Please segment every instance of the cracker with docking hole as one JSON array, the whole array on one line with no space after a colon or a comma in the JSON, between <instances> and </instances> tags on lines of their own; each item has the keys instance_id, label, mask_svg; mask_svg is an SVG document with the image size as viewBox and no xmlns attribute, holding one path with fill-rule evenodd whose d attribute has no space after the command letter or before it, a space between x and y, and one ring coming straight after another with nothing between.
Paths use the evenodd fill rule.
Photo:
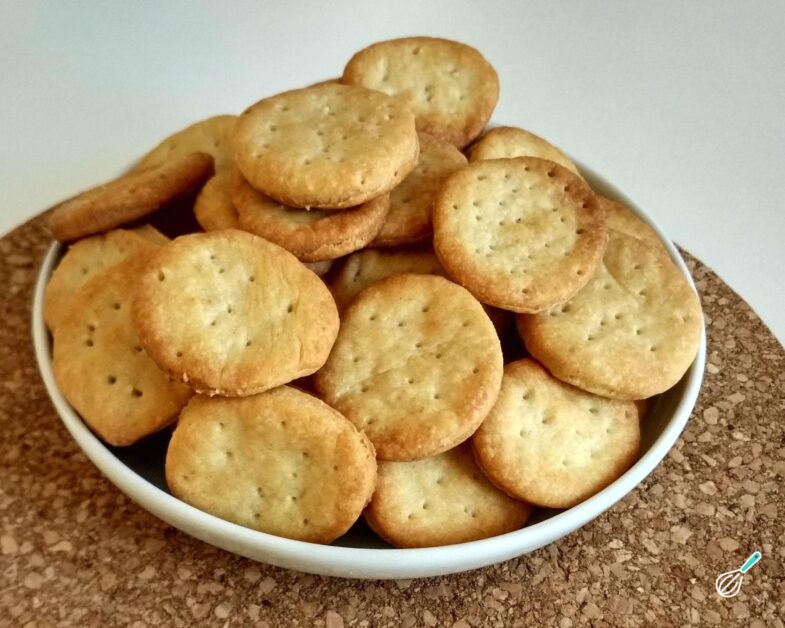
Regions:
<instances>
[{"instance_id":1,"label":"cracker with docking hole","mask_svg":"<svg viewBox=\"0 0 785 628\"><path fill-rule=\"evenodd\" d=\"M308 210L286 206L254 189L242 176L239 171L235 171L231 187L232 200L238 211L240 224L243 229L262 237L283 247L305 262L332 260L362 248L372 241L382 227L390 207L390 194L384 194L357 206L340 211Z\"/></svg>"},{"instance_id":2,"label":"cracker with docking hole","mask_svg":"<svg viewBox=\"0 0 785 628\"><path fill-rule=\"evenodd\" d=\"M195 397L182 412L168 448L165 467L167 483L174 495L199 509L246 527L289 538L318 543L329 543L346 532L358 518L373 493L376 476L376 461L369 440L339 413L311 395L286 385L261 394L239 399Z\"/></svg>"},{"instance_id":3,"label":"cracker with docking hole","mask_svg":"<svg viewBox=\"0 0 785 628\"><path fill-rule=\"evenodd\" d=\"M348 256L337 273L332 276L328 285L341 311L357 294L372 284L393 275L406 273L439 275L446 276L444 271L431 248L403 248L391 250L381 250L365 249ZM512 316L509 312L486 305L482 305L497 331L501 333L511 321Z\"/></svg>"},{"instance_id":4,"label":"cracker with docking hole","mask_svg":"<svg viewBox=\"0 0 785 628\"><path fill-rule=\"evenodd\" d=\"M46 287L43 309L44 320L50 331L54 329L66 314L74 295L81 286L94 276L104 270L139 252L150 250L162 242L156 242L157 235L167 240L153 227L141 230L116 230L83 239L70 246L52 274Z\"/></svg>"},{"instance_id":5,"label":"cracker with docking hole","mask_svg":"<svg viewBox=\"0 0 785 628\"><path fill-rule=\"evenodd\" d=\"M236 115L218 115L195 123L169 136L142 158L134 170L141 170L154 166L158 166L173 159L179 159L191 153L198 152L209 154L213 157L216 172L224 171L232 165L231 151L229 143L231 132L237 119Z\"/></svg>"},{"instance_id":6,"label":"cracker with docking hole","mask_svg":"<svg viewBox=\"0 0 785 628\"><path fill-rule=\"evenodd\" d=\"M442 184L451 173L465 166L467 161L463 154L451 144L424 133L419 133L420 155L417 165L409 174L390 194L390 210L381 229L373 241L372 246L398 246L422 241L430 237L432 233L431 211L433 202Z\"/></svg>"},{"instance_id":7,"label":"cracker with docking hole","mask_svg":"<svg viewBox=\"0 0 785 628\"><path fill-rule=\"evenodd\" d=\"M517 320L519 332L529 352L559 379L599 395L623 399L643 399L663 392L678 382L690 366L698 350L703 322L699 300L689 283L670 259L640 240L612 230L603 261L588 284L568 302L540 314L519 316Z\"/></svg>"},{"instance_id":8,"label":"cracker with docking hole","mask_svg":"<svg viewBox=\"0 0 785 628\"><path fill-rule=\"evenodd\" d=\"M669 259L670 255L654 229L641 219L629 208L621 203L598 195L597 197L606 214L606 223L608 228L639 239L663 253Z\"/></svg>"},{"instance_id":9,"label":"cracker with docking hole","mask_svg":"<svg viewBox=\"0 0 785 628\"><path fill-rule=\"evenodd\" d=\"M136 171L105 184L91 189L55 207L49 216L48 225L54 236L61 241L71 241L118 227L149 215L172 202L194 191L213 174L213 160L209 155L202 153L192 153L183 157L140 171Z\"/></svg>"},{"instance_id":10,"label":"cracker with docking hole","mask_svg":"<svg viewBox=\"0 0 785 628\"><path fill-rule=\"evenodd\" d=\"M511 498L491 484L476 465L469 444L462 444L456 448L421 460L405 462L379 461L376 491L365 513L365 519L377 534L394 546L404 548L441 546L478 540L517 530L523 526L532 510L528 504Z\"/></svg>"},{"instance_id":11,"label":"cracker with docking hole","mask_svg":"<svg viewBox=\"0 0 785 628\"><path fill-rule=\"evenodd\" d=\"M402 181L417 163L419 147L412 114L403 103L387 95L360 87L337 84L323 85L290 91L256 102L241 115L232 136L234 160L245 178L256 189L282 203L293 207L335 209L356 206L388 192Z\"/></svg>"},{"instance_id":12,"label":"cracker with docking hole","mask_svg":"<svg viewBox=\"0 0 785 628\"><path fill-rule=\"evenodd\" d=\"M514 127L496 127L483 134L472 146L469 151L469 162L491 159L522 157L535 157L555 162L581 177L580 173L574 163L558 148L541 137L522 129Z\"/></svg>"},{"instance_id":13,"label":"cracker with docking hole","mask_svg":"<svg viewBox=\"0 0 785 628\"><path fill-rule=\"evenodd\" d=\"M607 237L604 214L593 193L583 180L573 173L553 162L530 157L478 161L455 173L446 181L434 205L434 249L448 275L466 287L482 302L516 312L539 312L566 301L585 285L601 260Z\"/></svg>"},{"instance_id":14,"label":"cracker with docking hole","mask_svg":"<svg viewBox=\"0 0 785 628\"><path fill-rule=\"evenodd\" d=\"M428 249L412 249L378 250L366 249L354 253L346 258L339 270L332 277L328 285L340 310L344 309L355 296L372 284L393 275L407 273L445 275L443 270L432 250Z\"/></svg>"},{"instance_id":15,"label":"cracker with docking hole","mask_svg":"<svg viewBox=\"0 0 785 628\"><path fill-rule=\"evenodd\" d=\"M196 197L193 210L196 220L205 231L210 231L226 229L240 229L240 224L238 212L233 203L231 193L232 169L228 169L214 175L204 186Z\"/></svg>"},{"instance_id":16,"label":"cracker with docking hole","mask_svg":"<svg viewBox=\"0 0 785 628\"><path fill-rule=\"evenodd\" d=\"M53 371L59 390L84 420L101 439L114 446L130 445L170 424L194 392L189 388L172 381L144 352L131 322L131 300L135 283L154 249L154 245L148 250L142 250L92 276L73 296L65 313L54 329L53 352Z\"/></svg>"},{"instance_id":17,"label":"cracker with docking hole","mask_svg":"<svg viewBox=\"0 0 785 628\"><path fill-rule=\"evenodd\" d=\"M415 114L417 129L440 138L460 148L466 146L479 135L490 118L499 98L499 82L497 73L483 55L473 47L450 40L427 37L409 37L375 43L355 54L346 66L342 79L344 83L361 85L402 99Z\"/></svg>"},{"instance_id":18,"label":"cracker with docking hole","mask_svg":"<svg viewBox=\"0 0 785 628\"><path fill-rule=\"evenodd\" d=\"M182 236L156 251L141 278L133 303L133 320L144 347L157 364L174 378L207 395L244 396L261 392L314 372L325 362L337 334L338 316L334 300L323 282L283 248L251 234L234 229Z\"/></svg>"},{"instance_id":19,"label":"cracker with docking hole","mask_svg":"<svg viewBox=\"0 0 785 628\"><path fill-rule=\"evenodd\" d=\"M491 408L498 392L503 364L501 349L494 327L480 304L468 291L444 278L430 275L403 274L390 277L367 288L344 311L338 338L327 362L315 377L315 385L323 399L341 412L368 435L381 460L413 460L445 451L467 440Z\"/></svg>"},{"instance_id":20,"label":"cracker with docking hole","mask_svg":"<svg viewBox=\"0 0 785 628\"><path fill-rule=\"evenodd\" d=\"M640 444L639 418L634 402L605 399L560 382L533 360L525 359L506 365L500 394L494 408L472 438L476 462L493 483L510 495L536 505L552 508L569 508L594 495L622 475L636 459Z\"/></svg>"}]
</instances>

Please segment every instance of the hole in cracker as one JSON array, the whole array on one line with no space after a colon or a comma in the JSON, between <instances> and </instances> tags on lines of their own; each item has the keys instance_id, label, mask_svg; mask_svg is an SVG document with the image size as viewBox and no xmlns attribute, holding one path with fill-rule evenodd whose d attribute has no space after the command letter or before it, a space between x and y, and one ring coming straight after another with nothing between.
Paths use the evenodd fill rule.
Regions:
<instances>
[{"instance_id":1,"label":"hole in cracker","mask_svg":"<svg viewBox=\"0 0 785 628\"><path fill-rule=\"evenodd\" d=\"M183 356L183 355L182 351L177 351L176 353L176 357L179 358Z\"/></svg>"},{"instance_id":2,"label":"hole in cracker","mask_svg":"<svg viewBox=\"0 0 785 628\"><path fill-rule=\"evenodd\" d=\"M94 344L93 340L89 339L87 341L86 339L85 345L88 347L93 347L94 345Z\"/></svg>"},{"instance_id":3,"label":"hole in cracker","mask_svg":"<svg viewBox=\"0 0 785 628\"><path fill-rule=\"evenodd\" d=\"M249 347L253 345L252 340L247 340L245 344L245 347Z\"/></svg>"},{"instance_id":4,"label":"hole in cracker","mask_svg":"<svg viewBox=\"0 0 785 628\"><path fill-rule=\"evenodd\" d=\"M377 319L377 315L375 314L374 314L369 317L370 322L371 321L375 321Z\"/></svg>"},{"instance_id":5,"label":"hole in cracker","mask_svg":"<svg viewBox=\"0 0 785 628\"><path fill-rule=\"evenodd\" d=\"M441 477L437 478L436 483L440 485L443 484L444 478L440 476Z\"/></svg>"},{"instance_id":6,"label":"hole in cracker","mask_svg":"<svg viewBox=\"0 0 785 628\"><path fill-rule=\"evenodd\" d=\"M112 385L116 383L117 382L117 378L113 375L109 375L107 379L108 384Z\"/></svg>"},{"instance_id":7,"label":"hole in cracker","mask_svg":"<svg viewBox=\"0 0 785 628\"><path fill-rule=\"evenodd\" d=\"M576 235L582 235L585 231L584 229L580 228L578 229L575 230Z\"/></svg>"},{"instance_id":8,"label":"hole in cracker","mask_svg":"<svg viewBox=\"0 0 785 628\"><path fill-rule=\"evenodd\" d=\"M407 381L408 384L414 384L415 380L412 378L408 378Z\"/></svg>"},{"instance_id":9,"label":"hole in cracker","mask_svg":"<svg viewBox=\"0 0 785 628\"><path fill-rule=\"evenodd\" d=\"M635 334L638 335L642 335L643 332L641 328L636 328L635 330Z\"/></svg>"},{"instance_id":10,"label":"hole in cracker","mask_svg":"<svg viewBox=\"0 0 785 628\"><path fill-rule=\"evenodd\" d=\"M649 351L652 352L656 352L657 350L657 346L655 345L653 345L649 347Z\"/></svg>"},{"instance_id":11,"label":"hole in cracker","mask_svg":"<svg viewBox=\"0 0 785 628\"><path fill-rule=\"evenodd\" d=\"M475 374L479 373L479 369L478 367L474 367L472 371L473 374Z\"/></svg>"},{"instance_id":12,"label":"hole in cracker","mask_svg":"<svg viewBox=\"0 0 785 628\"><path fill-rule=\"evenodd\" d=\"M440 395L437 393L433 393L432 397L434 400L438 400L440 399Z\"/></svg>"},{"instance_id":13,"label":"hole in cracker","mask_svg":"<svg viewBox=\"0 0 785 628\"><path fill-rule=\"evenodd\" d=\"M576 269L576 275L578 276L582 276L584 272L582 269L578 269L577 271Z\"/></svg>"},{"instance_id":14,"label":"hole in cracker","mask_svg":"<svg viewBox=\"0 0 785 628\"><path fill-rule=\"evenodd\" d=\"M294 309L294 305L290 303L287 308L287 313L292 313Z\"/></svg>"},{"instance_id":15,"label":"hole in cracker","mask_svg":"<svg viewBox=\"0 0 785 628\"><path fill-rule=\"evenodd\" d=\"M143 395L143 391L142 391L137 388L133 388L131 392L132 396L137 398L141 398Z\"/></svg>"},{"instance_id":16,"label":"hole in cracker","mask_svg":"<svg viewBox=\"0 0 785 628\"><path fill-rule=\"evenodd\" d=\"M248 281L252 283L255 282L256 279L255 276L250 276L248 279Z\"/></svg>"},{"instance_id":17,"label":"hole in cracker","mask_svg":"<svg viewBox=\"0 0 785 628\"><path fill-rule=\"evenodd\" d=\"M141 353L143 350L141 346L135 346L134 349L137 353Z\"/></svg>"},{"instance_id":18,"label":"hole in cracker","mask_svg":"<svg viewBox=\"0 0 785 628\"><path fill-rule=\"evenodd\" d=\"M563 305L561 308L561 312L564 313L569 313L571 310L571 306L569 305Z\"/></svg>"},{"instance_id":19,"label":"hole in cracker","mask_svg":"<svg viewBox=\"0 0 785 628\"><path fill-rule=\"evenodd\" d=\"M423 502L422 505L422 509L425 510L428 508L428 504L427 502Z\"/></svg>"},{"instance_id":20,"label":"hole in cracker","mask_svg":"<svg viewBox=\"0 0 785 628\"><path fill-rule=\"evenodd\" d=\"M159 282L163 282L165 279L165 274L161 271L159 271L157 277L159 281Z\"/></svg>"}]
</instances>

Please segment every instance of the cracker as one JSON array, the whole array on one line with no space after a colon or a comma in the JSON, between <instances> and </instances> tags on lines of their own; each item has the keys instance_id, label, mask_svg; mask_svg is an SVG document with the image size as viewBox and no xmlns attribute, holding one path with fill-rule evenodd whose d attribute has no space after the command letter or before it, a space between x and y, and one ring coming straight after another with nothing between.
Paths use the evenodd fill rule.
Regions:
<instances>
[{"instance_id":1,"label":"cracker","mask_svg":"<svg viewBox=\"0 0 785 628\"><path fill-rule=\"evenodd\" d=\"M209 154L213 157L216 172L220 172L229 168L232 163L229 139L232 130L237 119L236 115L219 115L195 123L175 133L164 140L141 159L134 170L139 170L160 165L172 159L179 159L191 153L198 152Z\"/></svg>"},{"instance_id":2,"label":"cracker","mask_svg":"<svg viewBox=\"0 0 785 628\"><path fill-rule=\"evenodd\" d=\"M402 102L383 94L360 87L337 84L325 84L287 92L259 101L241 115L232 137L234 157L241 172L252 186L285 205L306 208L345 208L358 205L388 192L402 181L416 164L419 151L413 115Z\"/></svg>"},{"instance_id":3,"label":"cracker","mask_svg":"<svg viewBox=\"0 0 785 628\"><path fill-rule=\"evenodd\" d=\"M208 395L243 396L261 392L314 372L324 363L337 334L338 318L335 304L325 284L287 251L259 237L236 229L181 236L156 252L141 279L133 303L134 323L144 347L158 365L173 377Z\"/></svg>"},{"instance_id":4,"label":"cracker","mask_svg":"<svg viewBox=\"0 0 785 628\"><path fill-rule=\"evenodd\" d=\"M466 287L482 302L517 312L538 312L565 301L584 286L601 260L607 237L603 212L591 190L581 178L555 163L531 157L478 161L455 173L447 180L434 205L434 248L448 275Z\"/></svg>"},{"instance_id":5,"label":"cracker","mask_svg":"<svg viewBox=\"0 0 785 628\"><path fill-rule=\"evenodd\" d=\"M523 129L512 127L497 127L486 132L471 147L469 153L469 162L491 159L522 157L536 157L554 162L580 176L580 172L570 158L558 148L542 138Z\"/></svg>"},{"instance_id":6,"label":"cracker","mask_svg":"<svg viewBox=\"0 0 785 628\"><path fill-rule=\"evenodd\" d=\"M511 498L493 486L483 475L473 460L471 449L466 443L446 452L420 460L407 462L383 461L379 463L377 485L371 502L365 513L366 520L374 531L391 544L400 548L440 546L473 541L517 530L523 526L532 510L529 505Z\"/></svg>"},{"instance_id":7,"label":"cracker","mask_svg":"<svg viewBox=\"0 0 785 628\"><path fill-rule=\"evenodd\" d=\"M412 460L446 451L469 437L490 409L498 392L502 368L502 356L499 340L488 316L468 291L439 276L405 274L390 277L365 289L344 312L338 338L326 364L316 375L315 384L325 401L340 411L368 435L382 460Z\"/></svg>"},{"instance_id":8,"label":"cracker","mask_svg":"<svg viewBox=\"0 0 785 628\"><path fill-rule=\"evenodd\" d=\"M445 275L433 251L426 249L402 249L388 251L364 250L354 253L346 258L339 270L330 280L329 285L339 309L344 309L354 297L370 285L395 274L409 273Z\"/></svg>"},{"instance_id":9,"label":"cracker","mask_svg":"<svg viewBox=\"0 0 785 628\"><path fill-rule=\"evenodd\" d=\"M255 190L238 172L232 183L232 199L237 209L242 228L281 246L297 256L301 261L312 262L336 259L359 249L371 242L381 229L390 207L390 195L385 194L354 207L339 211L308 210L286 206Z\"/></svg>"},{"instance_id":10,"label":"cracker","mask_svg":"<svg viewBox=\"0 0 785 628\"><path fill-rule=\"evenodd\" d=\"M467 45L450 40L427 37L409 37L375 43L355 54L346 66L342 79L344 83L359 85L401 98L415 114L417 129L433 135L462 148L478 136L490 118L499 97L499 82L497 73L479 51Z\"/></svg>"},{"instance_id":11,"label":"cracker","mask_svg":"<svg viewBox=\"0 0 785 628\"><path fill-rule=\"evenodd\" d=\"M131 322L131 299L134 285L152 249L135 253L123 261L96 274L74 294L66 311L54 330L53 355L53 372L60 391L84 420L101 439L114 446L130 445L170 424L193 393L188 387L172 382L143 351Z\"/></svg>"},{"instance_id":12,"label":"cracker","mask_svg":"<svg viewBox=\"0 0 785 628\"><path fill-rule=\"evenodd\" d=\"M57 206L49 216L49 228L59 241L69 241L115 228L153 213L171 202L192 192L213 174L213 159L205 153L192 153L180 158L168 161L161 165L134 172L87 191Z\"/></svg>"},{"instance_id":13,"label":"cracker","mask_svg":"<svg viewBox=\"0 0 785 628\"><path fill-rule=\"evenodd\" d=\"M232 201L231 190L232 170L225 170L216 174L207 182L198 195L194 204L194 214L199 225L206 231L211 231L225 229L236 229L240 228L239 214Z\"/></svg>"},{"instance_id":14,"label":"cracker","mask_svg":"<svg viewBox=\"0 0 785 628\"><path fill-rule=\"evenodd\" d=\"M432 250L410 248L391 250L367 250L359 251L347 257L340 269L330 278L329 285L340 311L360 292L372 284L392 275L407 273L440 275L445 276L444 270ZM487 313L498 333L502 333L511 321L512 316L509 312L483 304L483 308Z\"/></svg>"},{"instance_id":15,"label":"cracker","mask_svg":"<svg viewBox=\"0 0 785 628\"><path fill-rule=\"evenodd\" d=\"M373 493L376 475L374 452L366 437L339 413L309 394L285 386L255 396L239 399L195 397L183 411L169 445L166 460L166 479L172 493L195 507L232 522L271 534L309 542L328 543L345 533L358 518Z\"/></svg>"},{"instance_id":16,"label":"cracker","mask_svg":"<svg viewBox=\"0 0 785 628\"><path fill-rule=\"evenodd\" d=\"M417 165L409 174L390 194L390 210L380 231L373 242L373 246L396 246L418 242L429 238L432 233L431 211L434 199L445 180L451 173L465 166L468 162L461 152L452 145L427 134L419 133L420 155Z\"/></svg>"},{"instance_id":17,"label":"cracker","mask_svg":"<svg viewBox=\"0 0 785 628\"><path fill-rule=\"evenodd\" d=\"M156 244L164 244L170 241L170 239L153 226L149 224L145 224L140 226L132 228L129 230L137 233L145 238L149 241Z\"/></svg>"},{"instance_id":18,"label":"cracker","mask_svg":"<svg viewBox=\"0 0 785 628\"><path fill-rule=\"evenodd\" d=\"M703 321L699 300L689 283L670 259L638 239L612 231L603 261L588 284L566 304L536 315L518 317L518 329L530 353L559 379L594 393L613 398L630 399L647 398L665 391L677 383L693 361L699 345Z\"/></svg>"},{"instance_id":19,"label":"cracker","mask_svg":"<svg viewBox=\"0 0 785 628\"><path fill-rule=\"evenodd\" d=\"M148 229L134 231L126 230L116 230L81 240L69 247L52 274L46 287L43 310L44 320L49 329L53 330L68 311L72 299L77 290L95 275L136 253L153 249L155 245L153 232L161 234L151 227Z\"/></svg>"},{"instance_id":20,"label":"cracker","mask_svg":"<svg viewBox=\"0 0 785 628\"><path fill-rule=\"evenodd\" d=\"M552 508L569 508L596 494L623 474L637 458L640 442L639 418L633 402L606 399L585 392L557 380L533 360L525 359L505 365L502 388L495 406L473 437L472 442L477 462L491 481L510 495L536 505Z\"/></svg>"},{"instance_id":21,"label":"cracker","mask_svg":"<svg viewBox=\"0 0 785 628\"><path fill-rule=\"evenodd\" d=\"M608 229L612 229L641 240L670 257L662 242L654 229L641 219L630 209L626 205L601 196L597 197L606 214L606 222Z\"/></svg>"},{"instance_id":22,"label":"cracker","mask_svg":"<svg viewBox=\"0 0 785 628\"><path fill-rule=\"evenodd\" d=\"M313 262L305 262L304 265L310 270L318 276L322 277L327 274L330 270L333 264L333 260L323 260L325 261Z\"/></svg>"}]
</instances>

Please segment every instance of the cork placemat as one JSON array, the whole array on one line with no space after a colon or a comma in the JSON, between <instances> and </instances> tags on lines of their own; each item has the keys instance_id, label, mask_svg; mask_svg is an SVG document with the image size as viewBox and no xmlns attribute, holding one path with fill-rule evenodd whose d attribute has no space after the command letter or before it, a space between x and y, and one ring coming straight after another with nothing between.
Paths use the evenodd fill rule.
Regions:
<instances>
[{"instance_id":1,"label":"cork placemat","mask_svg":"<svg viewBox=\"0 0 785 628\"><path fill-rule=\"evenodd\" d=\"M495 566L455 576L409 581L352 581L311 576L254 563L188 537L140 509L100 475L71 440L47 398L34 361L29 323L33 287L40 262L49 243L40 221L31 222L0 240L0 284L4 292L0 327L0 626L233 626L406 626L645 626L785 626L785 496L785 352L754 312L709 269L688 257L705 306L709 339L708 371L698 405L677 445L646 481L612 509L577 532L541 550ZM738 567L754 549L763 552L763 560L746 576L740 595L724 600L713 591L716 574Z\"/></svg>"}]
</instances>

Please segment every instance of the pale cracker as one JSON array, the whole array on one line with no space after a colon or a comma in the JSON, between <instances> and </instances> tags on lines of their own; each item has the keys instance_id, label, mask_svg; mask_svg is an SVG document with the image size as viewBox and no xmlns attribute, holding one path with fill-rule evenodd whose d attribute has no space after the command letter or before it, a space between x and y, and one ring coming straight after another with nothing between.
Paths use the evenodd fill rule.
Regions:
<instances>
[{"instance_id":1,"label":"pale cracker","mask_svg":"<svg viewBox=\"0 0 785 628\"><path fill-rule=\"evenodd\" d=\"M432 547L468 542L511 532L523 527L532 509L528 504L511 498L490 483L475 464L469 444L464 444L446 452L420 460L407 462L380 461L378 469L377 486L370 504L365 513L365 519L377 534L396 547Z\"/></svg>"},{"instance_id":2,"label":"pale cracker","mask_svg":"<svg viewBox=\"0 0 785 628\"><path fill-rule=\"evenodd\" d=\"M195 507L237 524L279 536L317 543L329 543L346 532L358 518L374 492L376 465L373 449L365 436L340 414L311 395L285 386L254 396L238 399L196 397L184 409L169 445L166 460L166 479L172 493Z\"/></svg>"},{"instance_id":3,"label":"pale cracker","mask_svg":"<svg viewBox=\"0 0 785 628\"><path fill-rule=\"evenodd\" d=\"M382 227L390 207L390 195L384 194L357 206L340 211L308 210L289 207L278 202L256 190L246 181L238 171L233 178L231 187L232 201L237 208L241 227L283 247L305 262L312 262L336 259L364 247L372 241Z\"/></svg>"},{"instance_id":4,"label":"pale cracker","mask_svg":"<svg viewBox=\"0 0 785 628\"><path fill-rule=\"evenodd\" d=\"M591 190L581 178L555 163L531 157L478 161L455 173L447 180L434 205L434 249L448 275L466 287L482 302L517 312L539 312L567 300L584 286L601 260L607 237L603 211Z\"/></svg>"},{"instance_id":5,"label":"pale cracker","mask_svg":"<svg viewBox=\"0 0 785 628\"><path fill-rule=\"evenodd\" d=\"M87 191L58 205L49 216L49 228L58 240L69 241L115 228L149 215L173 201L194 191L213 174L213 158L203 153L192 153L180 158L168 161L161 165L134 172Z\"/></svg>"},{"instance_id":6,"label":"pale cracker","mask_svg":"<svg viewBox=\"0 0 785 628\"><path fill-rule=\"evenodd\" d=\"M158 231L151 228L142 230L116 230L83 239L70 246L49 279L45 293L43 311L44 320L49 329L53 330L67 313L72 299L77 290L96 274L136 253L152 249L156 246L154 233L165 239Z\"/></svg>"},{"instance_id":7,"label":"pale cracker","mask_svg":"<svg viewBox=\"0 0 785 628\"><path fill-rule=\"evenodd\" d=\"M381 229L373 241L372 246L396 246L418 242L429 238L432 233L432 221L431 216L433 202L444 181L453 172L467 165L467 160L459 150L449 143L424 133L419 133L420 153L417 165L409 174L390 194L390 210Z\"/></svg>"},{"instance_id":8,"label":"pale cracker","mask_svg":"<svg viewBox=\"0 0 785 628\"><path fill-rule=\"evenodd\" d=\"M355 296L370 285L395 274L410 273L444 275L444 271L431 249L413 249L379 250L366 249L354 253L346 258L338 270L329 281L329 286L339 308L344 309Z\"/></svg>"},{"instance_id":9,"label":"pale cracker","mask_svg":"<svg viewBox=\"0 0 785 628\"><path fill-rule=\"evenodd\" d=\"M238 230L225 230L179 237L156 252L141 279L134 301L134 322L144 347L155 361L176 380L187 383L199 392L211 395L245 396L266 390L314 372L324 363L337 334L338 320L336 306L325 284L287 251L259 237Z\"/></svg>"},{"instance_id":10,"label":"pale cracker","mask_svg":"<svg viewBox=\"0 0 785 628\"><path fill-rule=\"evenodd\" d=\"M229 141L231 132L237 119L236 115L219 115L192 124L165 139L141 159L134 170L139 170L160 165L172 159L179 159L190 153L199 152L211 155L214 160L215 171L220 172L229 168L232 163Z\"/></svg>"},{"instance_id":11,"label":"pale cracker","mask_svg":"<svg viewBox=\"0 0 785 628\"><path fill-rule=\"evenodd\" d=\"M427 37L409 37L375 43L355 54L346 66L342 79L344 83L361 85L401 98L415 114L417 129L434 135L462 149L481 133L496 106L499 94L499 82L497 72L479 51L467 45L450 40Z\"/></svg>"},{"instance_id":12,"label":"pale cracker","mask_svg":"<svg viewBox=\"0 0 785 628\"><path fill-rule=\"evenodd\" d=\"M698 349L703 322L700 303L689 283L672 261L642 241L612 230L603 261L588 284L566 304L536 315L518 317L518 328L529 352L559 379L594 393L613 398L642 399L661 393L676 384L692 363Z\"/></svg>"},{"instance_id":13,"label":"pale cracker","mask_svg":"<svg viewBox=\"0 0 785 628\"><path fill-rule=\"evenodd\" d=\"M606 214L606 223L608 228L642 240L669 257L667 250L654 229L640 218L624 204L598 195L597 197Z\"/></svg>"},{"instance_id":14,"label":"pale cracker","mask_svg":"<svg viewBox=\"0 0 785 628\"><path fill-rule=\"evenodd\" d=\"M154 248L136 253L95 275L74 294L66 311L54 330L52 367L60 392L103 441L116 446L129 445L171 423L193 393L188 387L172 382L143 351L131 321L131 298L135 283Z\"/></svg>"},{"instance_id":15,"label":"pale cracker","mask_svg":"<svg viewBox=\"0 0 785 628\"><path fill-rule=\"evenodd\" d=\"M338 271L330 279L328 284L340 310L346 307L357 294L372 284L392 275L407 273L440 275L445 276L444 270L433 252L431 248L403 248L391 250L376 250L368 249L357 252L347 257ZM511 321L512 316L509 312L483 304L483 307L491 320L498 333L502 333Z\"/></svg>"},{"instance_id":16,"label":"pale cracker","mask_svg":"<svg viewBox=\"0 0 785 628\"><path fill-rule=\"evenodd\" d=\"M231 184L233 173L231 168L216 174L207 182L199 193L194 204L194 215L200 226L206 231L211 231L225 229L240 229L239 214L233 203L231 195Z\"/></svg>"},{"instance_id":17,"label":"pale cracker","mask_svg":"<svg viewBox=\"0 0 785 628\"><path fill-rule=\"evenodd\" d=\"M541 137L523 129L514 127L496 127L483 134L472 146L469 151L469 162L491 159L522 157L536 157L557 163L579 176L582 176L570 158L558 148Z\"/></svg>"},{"instance_id":18,"label":"pale cracker","mask_svg":"<svg viewBox=\"0 0 785 628\"><path fill-rule=\"evenodd\" d=\"M478 464L492 482L510 495L536 505L552 508L569 508L594 495L623 474L637 458L640 442L640 431L637 411L633 402L605 399L560 382L533 360L525 359L506 365L501 391L495 406L473 437L472 442Z\"/></svg>"},{"instance_id":19,"label":"pale cracker","mask_svg":"<svg viewBox=\"0 0 785 628\"><path fill-rule=\"evenodd\" d=\"M413 115L402 102L380 93L360 87L337 84L322 85L287 92L259 101L241 115L232 137L234 158L243 175L253 187L282 203L293 207L334 209L356 206L389 191L405 178L416 164L419 151Z\"/></svg>"},{"instance_id":20,"label":"pale cracker","mask_svg":"<svg viewBox=\"0 0 785 628\"><path fill-rule=\"evenodd\" d=\"M493 325L479 303L463 288L441 277L429 275L404 274L390 277L365 289L344 312L338 338L327 362L315 377L316 388L325 400L344 414L369 436L381 460L413 460L446 451L469 437L490 409L498 392L502 369L501 347Z\"/></svg>"}]
</instances>

